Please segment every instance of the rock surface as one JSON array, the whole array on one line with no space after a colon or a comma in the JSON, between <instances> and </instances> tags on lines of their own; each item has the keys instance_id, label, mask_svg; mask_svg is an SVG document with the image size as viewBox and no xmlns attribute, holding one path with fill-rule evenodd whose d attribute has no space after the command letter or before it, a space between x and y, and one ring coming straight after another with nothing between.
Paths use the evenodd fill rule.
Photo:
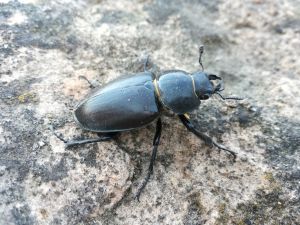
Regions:
<instances>
[{"instance_id":1,"label":"rock surface","mask_svg":"<svg viewBox=\"0 0 300 225\"><path fill-rule=\"evenodd\" d=\"M82 1L0 0L0 224L168 224L299 224L300 218L300 109L299 89L300 85L300 3L296 0L256 0L238 1L178 0L174 1L152 0ZM142 71L144 57L150 53L152 70L171 69L175 68L193 72L199 69L197 47L205 44L204 64L206 71L221 75L225 81L225 93L247 97L242 102L222 101L215 97L203 103L200 108L191 115L197 127L237 153L238 157L235 163L226 153L208 147L185 129L176 118L163 117L163 131L154 174L138 202L131 199L144 176L149 163L154 125L135 131L123 133L114 141L65 149L63 143L53 136L49 129L50 125L69 138L95 135L81 130L73 122L72 109L90 91L88 83L81 76L102 84L116 78L121 74Z\"/></svg>"}]
</instances>

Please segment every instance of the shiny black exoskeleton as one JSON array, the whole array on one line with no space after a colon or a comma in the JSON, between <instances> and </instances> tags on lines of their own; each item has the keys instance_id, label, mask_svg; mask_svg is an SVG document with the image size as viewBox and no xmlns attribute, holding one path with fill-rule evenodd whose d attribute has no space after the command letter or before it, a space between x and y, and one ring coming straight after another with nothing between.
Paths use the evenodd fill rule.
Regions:
<instances>
[{"instance_id":1,"label":"shiny black exoskeleton","mask_svg":"<svg viewBox=\"0 0 300 225\"><path fill-rule=\"evenodd\" d=\"M228 152L235 157L235 153L221 146L215 142L208 136L195 129L189 118L188 113L198 108L202 100L206 100L214 94L218 94L222 99L232 99L239 100L239 98L224 98L219 92L223 90L221 81L215 85L213 81L219 80L222 81L220 77L216 75L206 73L201 71L190 73L180 70L172 70L163 72L158 78L151 72L146 70L148 57L144 66L144 72L122 77L116 80L111 82L95 91L75 108L74 115L75 120L80 127L85 130L96 132L100 134L98 138L90 139L66 141L58 135L56 136L65 142L67 147L82 144L105 141L111 139L116 133L128 130L140 128L156 120L157 120L156 132L153 142L153 148L151 160L147 175L144 180L135 197L139 198L141 192L146 185L153 171L153 167L160 138L162 125L160 118L164 111L169 110L176 114L187 129L203 140L207 144ZM199 62L203 69L201 58L204 49L200 47L200 51Z\"/></svg>"}]
</instances>

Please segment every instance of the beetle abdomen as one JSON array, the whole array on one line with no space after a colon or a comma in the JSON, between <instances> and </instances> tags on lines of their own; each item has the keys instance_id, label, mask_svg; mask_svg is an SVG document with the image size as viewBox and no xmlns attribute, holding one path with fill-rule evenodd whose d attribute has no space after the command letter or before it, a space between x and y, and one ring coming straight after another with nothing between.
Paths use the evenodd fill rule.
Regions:
<instances>
[{"instance_id":1,"label":"beetle abdomen","mask_svg":"<svg viewBox=\"0 0 300 225\"><path fill-rule=\"evenodd\" d=\"M150 123L159 116L159 108L156 101L154 88L152 74L148 72L145 72L122 78L107 84L107 85L97 91L86 100L78 105L74 113L75 119L82 128L88 130L98 132L111 132L128 130L141 127Z\"/></svg>"},{"instance_id":2,"label":"beetle abdomen","mask_svg":"<svg viewBox=\"0 0 300 225\"><path fill-rule=\"evenodd\" d=\"M194 110L200 106L200 102L195 92L195 88L193 79L190 75L183 71L177 70L172 71L167 71L159 77L158 81L158 85L160 97L160 100L163 104L165 106L174 112L178 114L183 114Z\"/></svg>"}]
</instances>

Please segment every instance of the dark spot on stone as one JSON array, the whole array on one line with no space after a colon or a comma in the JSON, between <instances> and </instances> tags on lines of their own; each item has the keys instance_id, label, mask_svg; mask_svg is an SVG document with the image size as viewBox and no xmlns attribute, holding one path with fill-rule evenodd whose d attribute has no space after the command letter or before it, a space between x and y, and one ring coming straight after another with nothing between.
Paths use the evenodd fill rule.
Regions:
<instances>
[{"instance_id":1,"label":"dark spot on stone","mask_svg":"<svg viewBox=\"0 0 300 225\"><path fill-rule=\"evenodd\" d=\"M287 178L285 179L290 180L296 180L294 181L300 180L300 170L295 170L297 171L293 171L285 177Z\"/></svg>"},{"instance_id":2,"label":"dark spot on stone","mask_svg":"<svg viewBox=\"0 0 300 225\"><path fill-rule=\"evenodd\" d=\"M42 208L41 210L40 208L40 214L41 214L43 218L47 218L48 217L48 213L46 209Z\"/></svg>"},{"instance_id":3,"label":"dark spot on stone","mask_svg":"<svg viewBox=\"0 0 300 225\"><path fill-rule=\"evenodd\" d=\"M166 215L159 215L158 218L158 222L159 220L160 224L164 224L163 223L166 218Z\"/></svg>"},{"instance_id":4,"label":"dark spot on stone","mask_svg":"<svg viewBox=\"0 0 300 225\"><path fill-rule=\"evenodd\" d=\"M256 137L258 144L263 143L266 147L266 153L265 157L268 164L278 171L275 175L276 179L280 180L284 185L285 189L295 193L296 198L291 199L286 197L280 189L276 188L270 193L264 193L263 190L257 194L257 199L253 200L259 203L251 203L249 208L244 208L248 213L245 214L247 218L251 220L254 224L262 224L264 220L270 222L270 218L276 218L284 224L293 224L293 221L296 221L295 216L298 213L293 209L300 208L300 193L299 182L300 173L297 167L299 160L296 156L300 145L300 125L298 121L292 121L287 118L282 118L278 117L275 122L272 117L269 122L261 119L256 123L261 125L263 136ZM294 206L289 208L289 213L283 212L282 211L285 207L285 205ZM268 212L271 211L267 208L272 208L271 216ZM280 215L289 215L282 218Z\"/></svg>"},{"instance_id":5,"label":"dark spot on stone","mask_svg":"<svg viewBox=\"0 0 300 225\"><path fill-rule=\"evenodd\" d=\"M0 20L9 18L10 16L11 18L12 12L1 5L0 12Z\"/></svg>"},{"instance_id":6,"label":"dark spot on stone","mask_svg":"<svg viewBox=\"0 0 300 225\"><path fill-rule=\"evenodd\" d=\"M41 81L41 79L35 78L25 78L23 79L17 79L3 85L0 90L0 97L6 104L11 106L14 105L18 105L25 102L20 101L19 97L25 94L26 96L27 94L31 95L26 97L32 97L31 101L32 100L36 97L34 93L30 90L32 85Z\"/></svg>"},{"instance_id":7,"label":"dark spot on stone","mask_svg":"<svg viewBox=\"0 0 300 225\"><path fill-rule=\"evenodd\" d=\"M17 207L13 207L12 211L11 212L13 216L15 224L20 225L30 225L34 224L34 220L31 216L30 213L31 213L28 205L22 205L24 206Z\"/></svg>"},{"instance_id":8,"label":"dark spot on stone","mask_svg":"<svg viewBox=\"0 0 300 225\"><path fill-rule=\"evenodd\" d=\"M76 12L68 9L53 8L45 10L43 8L29 4L22 4L16 1L11 1L7 4L5 4L5 11L12 11L16 8L27 16L28 18L25 23L8 26L6 28L7 37L7 41L11 42L10 50L6 49L6 55L11 53L13 50L23 46L27 47L32 46L45 49L59 49L68 53L69 53L75 50L79 44L79 41L73 36L72 38L72 30L71 26L73 22L73 17ZM66 34L71 33L70 36Z\"/></svg>"},{"instance_id":9,"label":"dark spot on stone","mask_svg":"<svg viewBox=\"0 0 300 225\"><path fill-rule=\"evenodd\" d=\"M100 169L100 165L97 166L96 156L97 152L97 146L92 147L94 148L89 148L83 151L80 151L79 154L81 158L82 156L82 160L81 162L88 166L92 167L96 167Z\"/></svg>"},{"instance_id":10,"label":"dark spot on stone","mask_svg":"<svg viewBox=\"0 0 300 225\"><path fill-rule=\"evenodd\" d=\"M154 37L150 37L146 35L145 36L135 37L131 39L130 43L128 43L132 48L136 49L141 52L145 51L147 52L149 51L149 47L147 46L151 46L151 49L152 51L160 48L162 43L157 39ZM127 63L129 64L124 65L124 73L126 70L126 74L129 70L132 73L138 73L142 71L143 71L143 64L146 56L143 57L145 58L136 60L138 58L135 56L132 62ZM149 67L151 71L156 68L154 64L152 68L150 64Z\"/></svg>"},{"instance_id":11,"label":"dark spot on stone","mask_svg":"<svg viewBox=\"0 0 300 225\"><path fill-rule=\"evenodd\" d=\"M134 19L134 15L130 13L124 11L118 10L107 10L103 12L103 14L102 18L98 21L96 25L98 25L98 26L103 23L115 24L124 23L128 23Z\"/></svg>"},{"instance_id":12,"label":"dark spot on stone","mask_svg":"<svg viewBox=\"0 0 300 225\"><path fill-rule=\"evenodd\" d=\"M286 213L282 213L285 211L285 206L286 202L283 199L283 193L280 188L276 187L269 191L259 190L257 191L255 199L247 203L238 204L237 211L236 215L240 215L243 219L243 221L249 221L253 224L264 224L268 223L272 224L280 221L284 224L294 224L293 221L296 222L296 216L295 211L290 213L288 217Z\"/></svg>"},{"instance_id":13,"label":"dark spot on stone","mask_svg":"<svg viewBox=\"0 0 300 225\"><path fill-rule=\"evenodd\" d=\"M63 224L63 220L60 218L55 218L53 219L51 224L55 225L59 225Z\"/></svg>"},{"instance_id":14,"label":"dark spot on stone","mask_svg":"<svg viewBox=\"0 0 300 225\"><path fill-rule=\"evenodd\" d=\"M82 223L87 224L90 218L90 214L93 212L96 207L100 207L106 204L109 204L109 202L104 202L112 200L109 197L105 196L105 188L100 186L97 181L93 178L85 181L84 185L76 189L76 193L77 199L74 200L69 204L64 207L58 215L64 214L63 215L67 216L67 224L75 224Z\"/></svg>"},{"instance_id":15,"label":"dark spot on stone","mask_svg":"<svg viewBox=\"0 0 300 225\"><path fill-rule=\"evenodd\" d=\"M6 115L7 112L5 111L5 116L3 120L2 127L4 130L4 137L7 141L4 143L0 149L0 154L4 157L5 161L3 161L4 165L15 168L19 173L20 177L19 178L20 180L24 179L32 162L36 157L35 155L38 148L37 141L39 138L38 124L41 122L34 116L34 111L27 109L21 110L14 110L14 119L8 119L8 115ZM27 128L30 127L30 129Z\"/></svg>"},{"instance_id":16,"label":"dark spot on stone","mask_svg":"<svg viewBox=\"0 0 300 225\"><path fill-rule=\"evenodd\" d=\"M6 186L0 190L0 204L3 205L8 205L12 204L16 201L20 201L21 202L25 200L23 195L24 191L24 188L21 182L19 182L18 177L17 170L14 166L14 168L6 168L6 169L5 173L8 174L1 177L1 178L4 182L6 179ZM0 161L1 165L3 165L2 161Z\"/></svg>"},{"instance_id":17,"label":"dark spot on stone","mask_svg":"<svg viewBox=\"0 0 300 225\"><path fill-rule=\"evenodd\" d=\"M2 71L4 72L0 71L0 78L2 74L7 75L11 75L12 73L12 71L10 70L6 70L8 71ZM4 85L7 83L2 83ZM1 67L1 63L0 65Z\"/></svg>"},{"instance_id":18,"label":"dark spot on stone","mask_svg":"<svg viewBox=\"0 0 300 225\"><path fill-rule=\"evenodd\" d=\"M171 154L163 153L165 154L158 155L157 160L158 161L166 168L168 168L174 161L174 156L175 155ZM150 161L150 158L149 159Z\"/></svg>"},{"instance_id":19,"label":"dark spot on stone","mask_svg":"<svg viewBox=\"0 0 300 225\"><path fill-rule=\"evenodd\" d=\"M196 4L200 4L204 6L207 10L211 12L215 12L218 11L218 7L220 3L220 0L211 1L209 0L191 0L192 3Z\"/></svg>"},{"instance_id":20,"label":"dark spot on stone","mask_svg":"<svg viewBox=\"0 0 300 225\"><path fill-rule=\"evenodd\" d=\"M117 214L115 211L116 210L106 210L103 214L102 216L101 214L101 224L106 225L117 225L118 223L116 222ZM131 217L135 219L137 219L137 216L133 214ZM118 217L122 220L124 218L122 217Z\"/></svg>"},{"instance_id":21,"label":"dark spot on stone","mask_svg":"<svg viewBox=\"0 0 300 225\"><path fill-rule=\"evenodd\" d=\"M252 225L252 224L251 220L250 220L246 218L245 220L244 218L244 223L247 225Z\"/></svg>"},{"instance_id":22,"label":"dark spot on stone","mask_svg":"<svg viewBox=\"0 0 300 225\"><path fill-rule=\"evenodd\" d=\"M249 123L250 122L250 118L249 114L247 110L240 110L238 113L238 118L239 122L241 125L245 125Z\"/></svg>"},{"instance_id":23,"label":"dark spot on stone","mask_svg":"<svg viewBox=\"0 0 300 225\"><path fill-rule=\"evenodd\" d=\"M294 19L291 18L287 19L279 24L277 24L271 28L273 29L275 33L281 34L285 33L287 29L291 29L297 31L295 32L300 32L300 19Z\"/></svg>"},{"instance_id":24,"label":"dark spot on stone","mask_svg":"<svg viewBox=\"0 0 300 225\"><path fill-rule=\"evenodd\" d=\"M80 41L79 40L74 34L69 34L71 35L68 35L66 39L68 46L78 46L80 45Z\"/></svg>"},{"instance_id":25,"label":"dark spot on stone","mask_svg":"<svg viewBox=\"0 0 300 225\"><path fill-rule=\"evenodd\" d=\"M228 43L227 37L222 35L223 34L213 33L209 33L202 35L201 38L202 43L209 46L214 46L214 48L218 47L219 48L223 46L227 41Z\"/></svg>"},{"instance_id":26,"label":"dark spot on stone","mask_svg":"<svg viewBox=\"0 0 300 225\"><path fill-rule=\"evenodd\" d=\"M206 105L206 104L201 106L201 110L197 111L196 117L193 121L193 123L197 130L204 133L208 133L209 136L214 137L219 137L223 134L230 130L230 118L234 117L232 116L234 115L230 115L229 119L227 114L219 110L219 105L215 104L212 103L214 102L210 102L210 103Z\"/></svg>"},{"instance_id":27,"label":"dark spot on stone","mask_svg":"<svg viewBox=\"0 0 300 225\"><path fill-rule=\"evenodd\" d=\"M258 140L267 144L266 155L266 159L271 166L279 171L275 176L283 182L284 182L286 188L292 192L295 192L297 197L296 200L298 208L300 207L300 203L299 172L297 165L299 165L299 160L296 156L299 149L300 143L300 123L297 121L292 121L286 118L279 118L276 124L277 128L275 129L273 128L273 124L267 124L268 126L263 126L263 133L269 138L260 140ZM291 205L293 200L292 199L290 203Z\"/></svg>"},{"instance_id":28,"label":"dark spot on stone","mask_svg":"<svg viewBox=\"0 0 300 225\"><path fill-rule=\"evenodd\" d=\"M39 163L37 162L33 165L32 172L34 175L35 176L39 176L43 182L55 181L60 180L68 176L68 172L70 168L74 167L74 165L69 165L69 160L68 163L66 158L62 158L58 164L50 165L45 164L41 165L37 164ZM71 164L74 164L74 161L71 160Z\"/></svg>"},{"instance_id":29,"label":"dark spot on stone","mask_svg":"<svg viewBox=\"0 0 300 225\"><path fill-rule=\"evenodd\" d=\"M8 56L12 56L14 51L13 52L12 45L10 44L5 44L7 45L2 44L1 46L0 44L0 56L4 57L2 58L7 58Z\"/></svg>"},{"instance_id":30,"label":"dark spot on stone","mask_svg":"<svg viewBox=\"0 0 300 225\"><path fill-rule=\"evenodd\" d=\"M183 224L186 225L201 225L206 223L206 219L205 221L202 217L203 210L203 206L201 205L200 196L197 192L189 197L189 202L188 211L184 218Z\"/></svg>"},{"instance_id":31,"label":"dark spot on stone","mask_svg":"<svg viewBox=\"0 0 300 225\"><path fill-rule=\"evenodd\" d=\"M155 24L156 25L164 25L167 21L170 16L178 12L178 4L182 4L180 2L176 2L169 0L165 1L161 0L156 0L151 4L147 5L143 8L149 13L150 18L150 22Z\"/></svg>"},{"instance_id":32,"label":"dark spot on stone","mask_svg":"<svg viewBox=\"0 0 300 225\"><path fill-rule=\"evenodd\" d=\"M274 165L280 166L282 164L279 162L283 161L290 164L289 168L293 168L293 164L296 162L291 157L296 153L299 148L300 144L300 122L288 121L290 119L282 118L280 122L276 124L281 129L272 129L272 125L268 124L271 126L270 129L266 129L269 127L265 127L264 131L268 136L273 138L269 141L273 141L273 145L269 145L268 150L267 148L268 159L272 161Z\"/></svg>"},{"instance_id":33,"label":"dark spot on stone","mask_svg":"<svg viewBox=\"0 0 300 225\"><path fill-rule=\"evenodd\" d=\"M151 4L147 5L143 8L149 13L150 18L150 22L155 24L156 25L164 25L170 16L174 15L178 15L182 18L184 18L188 16L186 12L179 9L187 7L191 5L198 5L196 4L202 5L205 9L206 10L210 12L214 12L218 10L219 0L215 1L203 0L199 0L177 1L170 1L172 0L164 1L160 0L156 0ZM198 12L199 15L195 15L197 19L201 19L201 16L203 16L203 12ZM199 21L197 20L193 22L197 23ZM187 30L194 30L191 28Z\"/></svg>"},{"instance_id":34,"label":"dark spot on stone","mask_svg":"<svg viewBox=\"0 0 300 225\"><path fill-rule=\"evenodd\" d=\"M275 32L275 33L282 34L284 33L284 29L279 25L275 25L273 28Z\"/></svg>"},{"instance_id":35,"label":"dark spot on stone","mask_svg":"<svg viewBox=\"0 0 300 225\"><path fill-rule=\"evenodd\" d=\"M258 122L258 117L260 116L262 108L256 107L246 108L239 104L238 109L236 113L235 112L231 119L231 122L237 122L243 127L248 127L252 126Z\"/></svg>"}]
</instances>

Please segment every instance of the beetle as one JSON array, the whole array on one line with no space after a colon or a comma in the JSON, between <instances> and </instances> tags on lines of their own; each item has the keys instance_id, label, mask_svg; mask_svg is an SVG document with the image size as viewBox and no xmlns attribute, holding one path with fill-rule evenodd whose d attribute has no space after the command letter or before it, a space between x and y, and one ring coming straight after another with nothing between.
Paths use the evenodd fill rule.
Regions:
<instances>
[{"instance_id":1,"label":"beetle","mask_svg":"<svg viewBox=\"0 0 300 225\"><path fill-rule=\"evenodd\" d=\"M153 146L151 159L147 174L140 186L135 196L138 200L142 191L145 187L153 172L153 168L161 135L162 127L161 116L165 111L170 111L177 115L185 127L208 145L216 147L231 154L235 159L236 153L220 145L207 135L198 131L191 122L187 113L197 109L200 105L201 101L209 99L213 94L217 94L224 100L230 99L241 100L241 98L235 97L223 97L220 92L224 90L222 83L222 78L216 75L205 73L202 63L203 45L199 49L199 63L203 71L197 71L193 73L189 73L182 70L170 70L162 72L159 77L147 69L149 55L144 64L144 72L134 74L121 77L95 90L90 96L86 98L75 107L74 114L74 118L79 127L85 130L98 133L98 138L66 141L61 135L54 133L57 137L65 143L67 147L83 144L106 141L111 139L118 133L124 131L141 128L155 121L156 119L156 129L153 141Z\"/></svg>"}]
</instances>

